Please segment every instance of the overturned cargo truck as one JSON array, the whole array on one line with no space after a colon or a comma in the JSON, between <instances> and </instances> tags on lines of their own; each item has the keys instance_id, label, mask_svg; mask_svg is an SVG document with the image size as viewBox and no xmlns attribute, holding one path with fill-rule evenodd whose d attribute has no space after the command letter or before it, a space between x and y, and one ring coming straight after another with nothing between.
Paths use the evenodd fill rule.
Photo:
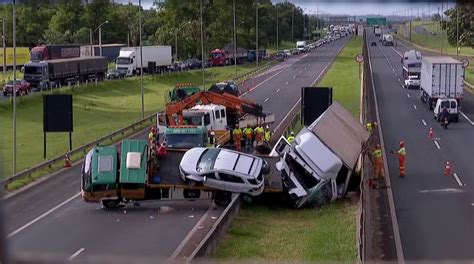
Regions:
<instances>
[{"instance_id":1,"label":"overturned cargo truck","mask_svg":"<svg viewBox=\"0 0 474 264\"><path fill-rule=\"evenodd\" d=\"M359 157L366 145L370 135L358 121L345 109L339 103L335 102L316 120L309 126L302 129L296 136L294 142L290 143L282 136L272 151L271 155L278 155L281 159L276 165L277 169L281 174L284 187L294 207L298 208L325 204L344 197L348 190Z\"/></svg>"}]
</instances>

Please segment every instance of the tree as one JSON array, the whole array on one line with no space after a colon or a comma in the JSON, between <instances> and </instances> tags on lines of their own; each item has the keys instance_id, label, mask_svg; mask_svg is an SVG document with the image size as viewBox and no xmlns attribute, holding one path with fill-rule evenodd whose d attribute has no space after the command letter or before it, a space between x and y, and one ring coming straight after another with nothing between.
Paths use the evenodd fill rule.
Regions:
<instances>
[{"instance_id":1,"label":"tree","mask_svg":"<svg viewBox=\"0 0 474 264\"><path fill-rule=\"evenodd\" d=\"M433 21L437 22L441 20L441 15L439 14L436 14L432 15L432 21Z\"/></svg>"},{"instance_id":2,"label":"tree","mask_svg":"<svg viewBox=\"0 0 474 264\"><path fill-rule=\"evenodd\" d=\"M67 43L75 43L74 35L76 35L77 31L82 27L84 19L83 18L83 14L84 8L81 0L60 0L56 13L52 17L50 23L50 29L54 31L59 32L65 33L67 31L71 32L66 40Z\"/></svg>"},{"instance_id":3,"label":"tree","mask_svg":"<svg viewBox=\"0 0 474 264\"><path fill-rule=\"evenodd\" d=\"M474 21L474 6L469 4L464 5L459 5L454 8L447 10L445 13L449 18L445 25L447 32L447 37L448 41L451 45L456 46L457 42L458 31L459 29L459 38L461 46L468 46L472 45L472 40L474 37L474 29L472 25L472 21Z\"/></svg>"}]
</instances>

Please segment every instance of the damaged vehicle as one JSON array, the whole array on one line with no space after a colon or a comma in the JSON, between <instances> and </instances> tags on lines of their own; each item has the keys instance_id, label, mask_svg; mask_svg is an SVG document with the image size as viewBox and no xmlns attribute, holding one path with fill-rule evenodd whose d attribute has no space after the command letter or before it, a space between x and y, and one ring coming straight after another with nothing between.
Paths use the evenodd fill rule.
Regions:
<instances>
[{"instance_id":1,"label":"damaged vehicle","mask_svg":"<svg viewBox=\"0 0 474 264\"><path fill-rule=\"evenodd\" d=\"M284 137L280 138L270 155L278 155L281 160L276 164L277 170L281 173L284 187L292 203L295 208L320 206L344 197L348 190L359 156L367 143L370 135L358 121L345 109L339 103L335 102L316 120L309 126L302 129L296 136L294 141L290 144Z\"/></svg>"}]
</instances>

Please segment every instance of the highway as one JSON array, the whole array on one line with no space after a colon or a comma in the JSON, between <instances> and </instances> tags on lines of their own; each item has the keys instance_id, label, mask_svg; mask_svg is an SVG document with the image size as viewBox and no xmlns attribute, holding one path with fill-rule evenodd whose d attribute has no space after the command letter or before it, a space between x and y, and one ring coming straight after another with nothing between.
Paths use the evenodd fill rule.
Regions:
<instances>
[{"instance_id":1,"label":"highway","mask_svg":"<svg viewBox=\"0 0 474 264\"><path fill-rule=\"evenodd\" d=\"M397 47L381 46L369 27L368 42L377 41L377 47L369 47L377 99L389 173L391 181L404 256L407 261L465 261L474 259L474 187L472 152L474 145L474 126L465 118L461 117L459 123L452 123L446 131L433 119L433 113L419 100L420 92L416 90L407 90L403 88L402 67L399 54L413 47L399 41ZM398 178L398 158L390 154L389 150L397 150L400 139L405 141L407 151L406 178ZM466 92L463 102L463 111L472 117L474 112L474 97ZM445 163L449 160L453 167L454 176L443 176ZM427 138L430 126L434 131L434 141Z\"/></svg>"},{"instance_id":2,"label":"highway","mask_svg":"<svg viewBox=\"0 0 474 264\"><path fill-rule=\"evenodd\" d=\"M80 186L80 162L71 168L62 171L23 191L4 200L4 210L6 214L6 233L8 234L9 250L14 256L27 257L52 256L60 259L81 260L102 257L120 260L127 263L145 257L157 262L170 256L184 238L196 225L202 217L216 219L223 208L210 208L211 200L205 199L196 201L166 200L155 202L143 203L138 208L132 205L116 210L102 210L99 204L88 204L82 201L78 194ZM342 48L349 38L344 38L325 45L310 54L293 57L254 78L254 88L243 96L263 105L265 111L275 113L277 125L300 98L300 87L312 85L322 71ZM147 130L134 136L134 138L146 138Z\"/></svg>"}]
</instances>

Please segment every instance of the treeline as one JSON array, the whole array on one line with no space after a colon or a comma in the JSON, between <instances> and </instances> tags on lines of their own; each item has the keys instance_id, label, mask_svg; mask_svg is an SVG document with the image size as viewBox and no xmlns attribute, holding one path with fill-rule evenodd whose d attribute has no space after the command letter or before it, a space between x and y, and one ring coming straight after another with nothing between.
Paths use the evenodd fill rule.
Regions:
<instances>
[{"instance_id":1,"label":"treeline","mask_svg":"<svg viewBox=\"0 0 474 264\"><path fill-rule=\"evenodd\" d=\"M130 4L120 4L110 0L17 0L16 12L17 22L16 32L17 46L26 46L30 47L40 44L90 44L90 32L92 28L94 44L98 44L98 26L107 21L109 22L102 26L102 43L120 43L139 46L139 33L138 6ZM201 47L200 0L167 0L163 2L156 1L151 9L142 10L142 20L143 26L142 39L144 45L171 45L174 53L176 39L178 43L178 58L200 57ZM291 3L284 3L272 4L271 0L258 0L259 47L264 48L276 45L277 37L277 8L278 12L279 35L278 41L295 41L310 37L310 32L315 33L317 24L322 27L321 22L314 16L303 15L303 10ZM203 18L204 48L205 52L215 48L221 48L233 40L233 0L202 0L203 6ZM235 0L236 8L237 46L245 48L255 48L256 10L256 0ZM12 4L0 5L0 12L5 20L7 46L12 46ZM305 24L307 36L303 37L304 30Z\"/></svg>"}]
</instances>

